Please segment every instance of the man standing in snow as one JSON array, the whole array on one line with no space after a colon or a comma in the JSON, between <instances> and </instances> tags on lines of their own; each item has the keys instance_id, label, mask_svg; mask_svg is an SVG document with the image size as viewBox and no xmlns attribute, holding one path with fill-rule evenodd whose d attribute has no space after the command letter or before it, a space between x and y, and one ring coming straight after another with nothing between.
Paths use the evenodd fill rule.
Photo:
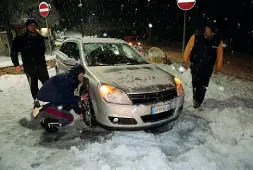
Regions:
<instances>
[{"instance_id":1,"label":"man standing in snow","mask_svg":"<svg viewBox=\"0 0 253 170\"><path fill-rule=\"evenodd\" d=\"M47 69L45 57L45 52L46 50L44 38L37 32L38 24L36 20L32 19L28 19L26 22L26 31L23 35L18 36L14 39L11 57L13 63L16 68L16 71L19 72L21 70L18 58L18 53L21 52L21 54L24 70L25 73L29 82L31 93L34 100L36 99L38 91L39 91L38 86L38 80L40 80L43 84L49 79L49 75Z\"/></svg>"},{"instance_id":2,"label":"man standing in snow","mask_svg":"<svg viewBox=\"0 0 253 170\"><path fill-rule=\"evenodd\" d=\"M186 47L184 54L184 67L187 69L190 63L191 74L192 74L193 97L193 104L194 108L199 108L202 103L204 99L207 88L208 87L210 78L214 69L215 74L220 71L222 67L223 55L223 43L221 39L216 35L217 31L216 26L216 22L212 22L207 24L203 31L199 34L193 35L190 39Z\"/></svg>"},{"instance_id":3,"label":"man standing in snow","mask_svg":"<svg viewBox=\"0 0 253 170\"><path fill-rule=\"evenodd\" d=\"M84 75L85 71L83 66L79 65L71 68L69 72L65 73L59 74L49 79L42 87L39 91L38 94L35 108L33 112L33 117L41 117L44 119L41 123L42 127L46 129L49 132L55 132L58 130L57 126L64 126L71 123L74 118L72 114L69 111L73 109L78 115L82 116L83 111L78 104L80 101L79 97L75 96L74 93L75 89L77 89L79 84L83 84Z\"/></svg>"}]
</instances>

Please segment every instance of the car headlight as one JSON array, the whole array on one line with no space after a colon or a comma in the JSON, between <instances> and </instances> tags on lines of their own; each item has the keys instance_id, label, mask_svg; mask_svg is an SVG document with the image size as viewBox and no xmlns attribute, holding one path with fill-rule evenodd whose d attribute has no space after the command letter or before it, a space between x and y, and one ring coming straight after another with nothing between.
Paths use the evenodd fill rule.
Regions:
<instances>
[{"instance_id":1,"label":"car headlight","mask_svg":"<svg viewBox=\"0 0 253 170\"><path fill-rule=\"evenodd\" d=\"M110 85L104 84L100 85L98 87L100 95L106 102L111 103L125 105L132 105L132 101L130 100L128 96L125 92Z\"/></svg>"},{"instance_id":2,"label":"car headlight","mask_svg":"<svg viewBox=\"0 0 253 170\"><path fill-rule=\"evenodd\" d=\"M181 80L177 78L174 78L175 82L176 82L177 96L180 96L184 94L184 90L183 87Z\"/></svg>"}]
</instances>

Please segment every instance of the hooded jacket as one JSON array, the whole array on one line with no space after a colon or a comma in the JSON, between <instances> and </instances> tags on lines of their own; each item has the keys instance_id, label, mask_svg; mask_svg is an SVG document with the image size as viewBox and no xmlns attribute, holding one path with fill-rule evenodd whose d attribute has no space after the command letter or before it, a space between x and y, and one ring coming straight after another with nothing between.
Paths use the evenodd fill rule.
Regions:
<instances>
[{"instance_id":1,"label":"hooded jacket","mask_svg":"<svg viewBox=\"0 0 253 170\"><path fill-rule=\"evenodd\" d=\"M37 97L38 100L41 101L48 102L53 105L68 105L72 107L76 113L80 114L81 110L78 105L79 99L79 97L75 96L74 93L75 89L77 89L79 84L78 75L80 73L84 73L84 71L83 67L79 65L79 66L72 67L70 71L67 73L63 73L55 76L49 79L42 87L39 91Z\"/></svg>"},{"instance_id":2,"label":"hooded jacket","mask_svg":"<svg viewBox=\"0 0 253 170\"><path fill-rule=\"evenodd\" d=\"M21 55L24 68L44 67L46 67L45 53L46 49L45 44L44 37L42 36L38 33L35 35L30 35L32 34L28 32L30 31L26 31L25 33L21 35L16 37L13 42L13 45L11 53L11 58L14 65L15 66L19 66L18 53L21 52Z\"/></svg>"}]
</instances>

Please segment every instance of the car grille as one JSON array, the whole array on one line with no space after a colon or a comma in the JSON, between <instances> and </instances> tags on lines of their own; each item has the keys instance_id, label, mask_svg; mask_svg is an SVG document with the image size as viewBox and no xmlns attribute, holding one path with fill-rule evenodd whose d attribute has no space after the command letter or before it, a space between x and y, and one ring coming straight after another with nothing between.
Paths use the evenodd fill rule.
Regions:
<instances>
[{"instance_id":1,"label":"car grille","mask_svg":"<svg viewBox=\"0 0 253 170\"><path fill-rule=\"evenodd\" d=\"M155 122L167 119L173 116L175 110L171 110L166 112L165 112L152 115L149 115L141 116L141 120L142 119L144 123L153 122Z\"/></svg>"},{"instance_id":2,"label":"car grille","mask_svg":"<svg viewBox=\"0 0 253 170\"><path fill-rule=\"evenodd\" d=\"M167 101L175 98L176 96L177 98L177 92L174 88L169 90L153 93L149 93L133 94L128 94L128 95L130 99L133 103L134 104L141 104L154 103Z\"/></svg>"}]
</instances>

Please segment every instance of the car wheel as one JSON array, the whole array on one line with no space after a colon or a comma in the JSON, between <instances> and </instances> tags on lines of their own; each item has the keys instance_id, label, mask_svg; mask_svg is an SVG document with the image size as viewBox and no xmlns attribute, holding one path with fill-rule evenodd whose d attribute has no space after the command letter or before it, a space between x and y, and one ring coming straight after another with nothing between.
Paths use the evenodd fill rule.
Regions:
<instances>
[{"instance_id":1,"label":"car wheel","mask_svg":"<svg viewBox=\"0 0 253 170\"><path fill-rule=\"evenodd\" d=\"M98 124L97 123L93 107L91 102L89 99L89 107L86 107L86 109L84 115L84 122L86 125L86 126L90 127L94 127Z\"/></svg>"}]
</instances>

